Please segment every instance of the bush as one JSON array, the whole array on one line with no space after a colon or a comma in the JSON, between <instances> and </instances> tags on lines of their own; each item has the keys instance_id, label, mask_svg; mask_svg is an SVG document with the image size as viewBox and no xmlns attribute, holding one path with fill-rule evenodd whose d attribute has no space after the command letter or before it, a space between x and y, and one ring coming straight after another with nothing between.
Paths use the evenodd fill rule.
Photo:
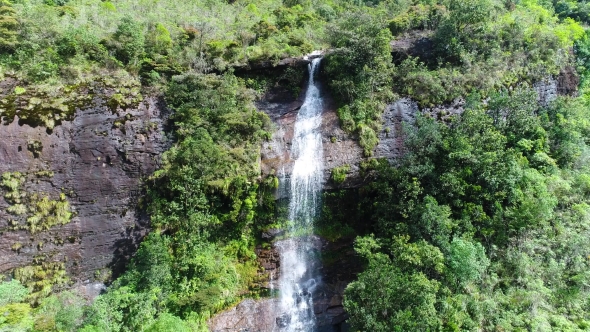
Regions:
<instances>
[{"instance_id":1,"label":"bush","mask_svg":"<svg viewBox=\"0 0 590 332\"><path fill-rule=\"evenodd\" d=\"M145 38L143 28L140 23L129 16L125 16L121 21L114 34L103 42L110 51L114 53L115 57L125 65L136 65L144 53L144 46Z\"/></svg>"},{"instance_id":2,"label":"bush","mask_svg":"<svg viewBox=\"0 0 590 332\"><path fill-rule=\"evenodd\" d=\"M346 179L347 175L350 171L350 165L344 165L342 166L333 168L331 173L331 177L332 181L336 184L340 184L344 182Z\"/></svg>"},{"instance_id":3,"label":"bush","mask_svg":"<svg viewBox=\"0 0 590 332\"><path fill-rule=\"evenodd\" d=\"M0 307L8 304L15 303L23 302L29 293L28 289L21 284L21 283L16 280L12 280L8 282L4 282L0 283Z\"/></svg>"}]
</instances>

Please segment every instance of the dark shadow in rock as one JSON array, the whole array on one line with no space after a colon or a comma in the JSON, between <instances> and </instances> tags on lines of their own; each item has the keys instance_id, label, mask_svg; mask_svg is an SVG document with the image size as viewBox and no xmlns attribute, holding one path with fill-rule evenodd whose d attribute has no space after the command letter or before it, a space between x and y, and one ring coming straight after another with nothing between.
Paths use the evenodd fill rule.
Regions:
<instances>
[{"instance_id":1,"label":"dark shadow in rock","mask_svg":"<svg viewBox=\"0 0 590 332\"><path fill-rule=\"evenodd\" d=\"M125 272L130 261L137 250L141 242L149 232L149 218L146 212L142 211L137 208L135 213L138 217L134 227L128 227L121 235L120 239L114 242L113 246L115 249L112 261L108 264L108 268L112 271L112 280L114 281Z\"/></svg>"}]
</instances>

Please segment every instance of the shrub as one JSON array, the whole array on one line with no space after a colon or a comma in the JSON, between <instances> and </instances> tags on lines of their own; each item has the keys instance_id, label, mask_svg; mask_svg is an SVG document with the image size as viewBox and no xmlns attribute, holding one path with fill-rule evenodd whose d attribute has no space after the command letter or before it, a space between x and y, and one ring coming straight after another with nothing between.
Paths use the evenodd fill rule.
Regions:
<instances>
[{"instance_id":1,"label":"shrub","mask_svg":"<svg viewBox=\"0 0 590 332\"><path fill-rule=\"evenodd\" d=\"M336 184L340 184L344 182L346 179L347 175L350 171L350 165L344 165L342 166L333 168L331 172L331 177L332 181Z\"/></svg>"}]
</instances>

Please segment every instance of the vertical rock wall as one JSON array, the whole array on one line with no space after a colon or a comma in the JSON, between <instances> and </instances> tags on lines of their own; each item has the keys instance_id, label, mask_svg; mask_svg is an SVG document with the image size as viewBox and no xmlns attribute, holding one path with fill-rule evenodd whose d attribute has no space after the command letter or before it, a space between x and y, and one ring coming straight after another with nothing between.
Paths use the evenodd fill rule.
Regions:
<instances>
[{"instance_id":1,"label":"vertical rock wall","mask_svg":"<svg viewBox=\"0 0 590 332\"><path fill-rule=\"evenodd\" d=\"M41 126L33 127L23 123L17 118L9 124L0 124L0 174L7 172L20 172L25 174L27 179L23 186L27 195L40 194L55 198L64 192L74 214L70 223L52 227L48 230L33 234L27 230L12 230L10 226L11 214L7 213L8 202L0 196L0 274L20 266L33 265L35 258L43 257L47 261L64 262L69 275L73 281L83 282L90 279L108 277L108 270L121 271L146 231L148 219L138 209L144 179L158 167L161 154L169 145L163 131L168 112L158 98L147 98L131 109L112 111L105 103L112 91L100 90L94 92L93 102L76 111L72 121L63 121L51 131ZM39 142L41 148L35 153L28 148L32 141ZM40 171L52 172L52 176L39 177L34 174Z\"/></svg>"}]
</instances>

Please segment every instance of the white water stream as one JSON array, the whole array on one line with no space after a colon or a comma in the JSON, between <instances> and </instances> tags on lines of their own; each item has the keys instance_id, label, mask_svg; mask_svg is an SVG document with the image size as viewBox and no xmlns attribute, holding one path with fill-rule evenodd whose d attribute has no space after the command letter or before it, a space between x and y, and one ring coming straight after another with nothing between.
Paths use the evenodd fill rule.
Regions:
<instances>
[{"instance_id":1,"label":"white water stream","mask_svg":"<svg viewBox=\"0 0 590 332\"><path fill-rule=\"evenodd\" d=\"M308 86L304 102L296 118L291 156L295 161L290 180L289 205L289 224L288 231L292 237L276 244L280 255L281 271L279 282L280 306L280 315L277 319L277 326L280 332L309 332L314 331L316 324L313 308L313 301L312 294L315 287L319 284L319 280L312 267L313 251L313 221L317 213L321 193L323 172L323 152L320 128L321 126L322 100L314 78L321 59L315 58L309 66L309 77Z\"/></svg>"}]
</instances>

